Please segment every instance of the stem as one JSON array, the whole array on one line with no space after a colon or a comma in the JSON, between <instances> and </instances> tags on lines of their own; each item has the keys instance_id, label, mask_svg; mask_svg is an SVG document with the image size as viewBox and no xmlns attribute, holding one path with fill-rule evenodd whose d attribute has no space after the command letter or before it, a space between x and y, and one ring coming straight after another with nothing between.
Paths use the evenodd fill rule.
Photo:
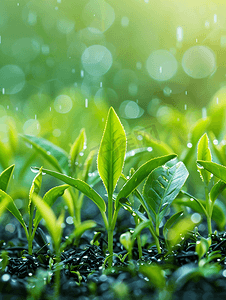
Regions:
<instances>
[{"instance_id":1,"label":"stem","mask_svg":"<svg viewBox=\"0 0 226 300\"><path fill-rule=\"evenodd\" d=\"M137 244L138 246L139 258L143 257L142 256L142 250L141 241L141 237L139 233L137 236ZM138 218L136 215L134 218L136 226L138 226L139 222L140 223Z\"/></svg>"},{"instance_id":2,"label":"stem","mask_svg":"<svg viewBox=\"0 0 226 300\"><path fill-rule=\"evenodd\" d=\"M157 236L155 231L154 228L153 223L149 228L150 231L152 235L155 242L155 244L157 248L158 253L161 253L161 250L159 241L158 236Z\"/></svg>"},{"instance_id":3,"label":"stem","mask_svg":"<svg viewBox=\"0 0 226 300\"><path fill-rule=\"evenodd\" d=\"M113 211L113 207L112 194L109 194L108 197L108 248L109 254L111 257L109 259L109 266L111 267L113 263L113 228L112 223Z\"/></svg>"},{"instance_id":4,"label":"stem","mask_svg":"<svg viewBox=\"0 0 226 300\"><path fill-rule=\"evenodd\" d=\"M156 232L155 231L153 224L152 222L149 228L150 231L152 235L155 242L155 244L157 248L158 253L161 253L161 250L159 241L158 236L158 235L160 235L155 233L158 232L159 228L158 229L157 231L157 226L156 224ZM149 212L147 211L149 210L146 210L148 215L149 220L152 221L152 218Z\"/></svg>"},{"instance_id":5,"label":"stem","mask_svg":"<svg viewBox=\"0 0 226 300\"><path fill-rule=\"evenodd\" d=\"M110 229L108 231L108 248L109 254L111 257L109 259L109 267L111 267L113 263L113 231L114 230Z\"/></svg>"},{"instance_id":6,"label":"stem","mask_svg":"<svg viewBox=\"0 0 226 300\"><path fill-rule=\"evenodd\" d=\"M60 253L59 248L56 253L56 264L55 275L54 292L55 299L59 299L60 289L60 268L59 264L61 260L60 259Z\"/></svg>"},{"instance_id":7,"label":"stem","mask_svg":"<svg viewBox=\"0 0 226 300\"><path fill-rule=\"evenodd\" d=\"M29 222L28 235L28 251L29 255L32 255L32 245L33 239L32 235L33 219L34 209L34 205L31 201L30 208Z\"/></svg>"},{"instance_id":8,"label":"stem","mask_svg":"<svg viewBox=\"0 0 226 300\"><path fill-rule=\"evenodd\" d=\"M212 232L212 226L211 222L212 212L212 202L209 196L209 192L207 186L205 186L205 191L206 203L207 219L208 231L208 235L211 236Z\"/></svg>"}]
</instances>

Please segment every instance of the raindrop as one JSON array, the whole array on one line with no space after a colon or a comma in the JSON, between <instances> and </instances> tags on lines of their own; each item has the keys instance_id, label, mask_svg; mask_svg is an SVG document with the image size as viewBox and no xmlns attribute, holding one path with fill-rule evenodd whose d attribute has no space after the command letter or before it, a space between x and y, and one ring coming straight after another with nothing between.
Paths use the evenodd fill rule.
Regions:
<instances>
[{"instance_id":1,"label":"raindrop","mask_svg":"<svg viewBox=\"0 0 226 300\"><path fill-rule=\"evenodd\" d=\"M48 153L46 154L51 155L51 152L49 151L46 152Z\"/></svg>"},{"instance_id":2,"label":"raindrop","mask_svg":"<svg viewBox=\"0 0 226 300\"><path fill-rule=\"evenodd\" d=\"M192 148L192 143L188 142L190 143L187 143L187 147L190 148Z\"/></svg>"},{"instance_id":3,"label":"raindrop","mask_svg":"<svg viewBox=\"0 0 226 300\"><path fill-rule=\"evenodd\" d=\"M84 76L84 70L81 70L81 74L80 72L82 79Z\"/></svg>"},{"instance_id":4,"label":"raindrop","mask_svg":"<svg viewBox=\"0 0 226 300\"><path fill-rule=\"evenodd\" d=\"M102 89L102 82L100 82L100 86Z\"/></svg>"},{"instance_id":5,"label":"raindrop","mask_svg":"<svg viewBox=\"0 0 226 300\"><path fill-rule=\"evenodd\" d=\"M185 104L184 107L185 110L187 110L187 104Z\"/></svg>"},{"instance_id":6,"label":"raindrop","mask_svg":"<svg viewBox=\"0 0 226 300\"><path fill-rule=\"evenodd\" d=\"M88 99L85 99L85 106L87 109L88 105Z\"/></svg>"},{"instance_id":7,"label":"raindrop","mask_svg":"<svg viewBox=\"0 0 226 300\"><path fill-rule=\"evenodd\" d=\"M149 152L150 152L154 149L152 147L148 147L147 150Z\"/></svg>"},{"instance_id":8,"label":"raindrop","mask_svg":"<svg viewBox=\"0 0 226 300\"><path fill-rule=\"evenodd\" d=\"M207 20L205 23L205 27L208 28L209 28L210 24Z\"/></svg>"},{"instance_id":9,"label":"raindrop","mask_svg":"<svg viewBox=\"0 0 226 300\"><path fill-rule=\"evenodd\" d=\"M5 88L2 88L2 94L5 94Z\"/></svg>"},{"instance_id":10,"label":"raindrop","mask_svg":"<svg viewBox=\"0 0 226 300\"><path fill-rule=\"evenodd\" d=\"M206 107L203 107L202 110L202 118L205 119L207 118L207 111Z\"/></svg>"},{"instance_id":11,"label":"raindrop","mask_svg":"<svg viewBox=\"0 0 226 300\"><path fill-rule=\"evenodd\" d=\"M218 140L216 139L214 139L213 142L214 145L218 145Z\"/></svg>"},{"instance_id":12,"label":"raindrop","mask_svg":"<svg viewBox=\"0 0 226 300\"><path fill-rule=\"evenodd\" d=\"M4 274L2 277L2 281L5 282L9 281L11 276L8 274Z\"/></svg>"},{"instance_id":13,"label":"raindrop","mask_svg":"<svg viewBox=\"0 0 226 300\"><path fill-rule=\"evenodd\" d=\"M179 42L183 40L183 28L181 27L177 27L177 39Z\"/></svg>"},{"instance_id":14,"label":"raindrop","mask_svg":"<svg viewBox=\"0 0 226 300\"><path fill-rule=\"evenodd\" d=\"M216 101L217 105L219 102L219 98L217 96Z\"/></svg>"},{"instance_id":15,"label":"raindrop","mask_svg":"<svg viewBox=\"0 0 226 300\"><path fill-rule=\"evenodd\" d=\"M214 14L214 23L217 23L217 16L218 15Z\"/></svg>"},{"instance_id":16,"label":"raindrop","mask_svg":"<svg viewBox=\"0 0 226 300\"><path fill-rule=\"evenodd\" d=\"M66 223L70 225L73 224L73 217L69 216L66 218Z\"/></svg>"},{"instance_id":17,"label":"raindrop","mask_svg":"<svg viewBox=\"0 0 226 300\"><path fill-rule=\"evenodd\" d=\"M34 173L38 173L39 171L39 170L33 167L30 167L31 171Z\"/></svg>"},{"instance_id":18,"label":"raindrop","mask_svg":"<svg viewBox=\"0 0 226 300\"><path fill-rule=\"evenodd\" d=\"M10 223L5 226L5 230L9 232L10 233L14 233L15 229L15 225L11 223Z\"/></svg>"},{"instance_id":19,"label":"raindrop","mask_svg":"<svg viewBox=\"0 0 226 300\"><path fill-rule=\"evenodd\" d=\"M201 215L198 213L193 213L191 217L192 222L195 223L199 223L201 220Z\"/></svg>"},{"instance_id":20,"label":"raindrop","mask_svg":"<svg viewBox=\"0 0 226 300\"><path fill-rule=\"evenodd\" d=\"M37 115L35 115L35 121L37 119Z\"/></svg>"}]
</instances>

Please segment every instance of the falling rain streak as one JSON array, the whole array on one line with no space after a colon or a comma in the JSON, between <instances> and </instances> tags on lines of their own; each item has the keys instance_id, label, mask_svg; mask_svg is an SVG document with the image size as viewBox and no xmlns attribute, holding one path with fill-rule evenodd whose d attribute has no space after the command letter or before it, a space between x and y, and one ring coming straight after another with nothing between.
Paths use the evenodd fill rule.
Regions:
<instances>
[{"instance_id":1,"label":"falling rain streak","mask_svg":"<svg viewBox=\"0 0 226 300\"><path fill-rule=\"evenodd\" d=\"M181 27L177 27L177 31L176 36L177 34L177 39L180 43L183 39L183 28Z\"/></svg>"},{"instance_id":2,"label":"falling rain streak","mask_svg":"<svg viewBox=\"0 0 226 300\"><path fill-rule=\"evenodd\" d=\"M85 99L85 107L88 108L88 99Z\"/></svg>"}]
</instances>

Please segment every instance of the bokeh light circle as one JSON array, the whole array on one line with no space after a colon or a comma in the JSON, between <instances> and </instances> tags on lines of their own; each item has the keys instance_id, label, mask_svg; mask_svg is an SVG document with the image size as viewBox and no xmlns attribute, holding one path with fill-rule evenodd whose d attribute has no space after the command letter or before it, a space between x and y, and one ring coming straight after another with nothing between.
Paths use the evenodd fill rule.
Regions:
<instances>
[{"instance_id":1,"label":"bokeh light circle","mask_svg":"<svg viewBox=\"0 0 226 300\"><path fill-rule=\"evenodd\" d=\"M56 98L54 102L54 107L57 112L60 113L64 114L69 112L72 108L73 104L71 98L69 96L65 95L60 95L57 97Z\"/></svg>"},{"instance_id":2,"label":"bokeh light circle","mask_svg":"<svg viewBox=\"0 0 226 300\"><path fill-rule=\"evenodd\" d=\"M112 65L113 60L112 57L111 53L106 47L99 45L93 45L85 49L85 50L82 55L82 63L84 68L86 72L93 76L101 76L105 74L109 70Z\"/></svg>"},{"instance_id":3,"label":"bokeh light circle","mask_svg":"<svg viewBox=\"0 0 226 300\"><path fill-rule=\"evenodd\" d=\"M0 87L1 89L4 88L6 94L15 94L21 91L23 88L25 84L25 75L22 69L19 67L15 65L6 65L0 69Z\"/></svg>"},{"instance_id":4,"label":"bokeh light circle","mask_svg":"<svg viewBox=\"0 0 226 300\"><path fill-rule=\"evenodd\" d=\"M114 105L116 104L118 100L118 96L116 92L113 89L109 88L99 88L94 97L94 102L97 108L101 110L106 102L107 103L109 104L109 105L113 103Z\"/></svg>"},{"instance_id":5,"label":"bokeh light circle","mask_svg":"<svg viewBox=\"0 0 226 300\"><path fill-rule=\"evenodd\" d=\"M12 46L12 55L17 59L22 62L29 62L33 60L37 57L40 52L40 44L36 39L30 38L22 38L17 40L16 40Z\"/></svg>"},{"instance_id":6,"label":"bokeh light circle","mask_svg":"<svg viewBox=\"0 0 226 300\"><path fill-rule=\"evenodd\" d=\"M115 20L115 14L114 10L111 5L106 2L102 0L90 0L86 5L84 8L82 15L84 21L87 26L95 28L102 32L104 32L110 28L114 22Z\"/></svg>"},{"instance_id":7,"label":"bokeh light circle","mask_svg":"<svg viewBox=\"0 0 226 300\"><path fill-rule=\"evenodd\" d=\"M182 66L185 72L191 77L197 79L199 79L207 77L213 73L216 68L216 58L214 52L209 48L205 46L193 46L187 50L183 56L182 61Z\"/></svg>"},{"instance_id":8,"label":"bokeh light circle","mask_svg":"<svg viewBox=\"0 0 226 300\"><path fill-rule=\"evenodd\" d=\"M35 136L39 134L40 130L40 124L38 120L34 119L30 119L26 121L23 126L23 130L24 134L33 135Z\"/></svg>"},{"instance_id":9,"label":"bokeh light circle","mask_svg":"<svg viewBox=\"0 0 226 300\"><path fill-rule=\"evenodd\" d=\"M177 60L176 59L172 53L166 50L158 50L153 52L152 52L150 56L148 58L146 63L146 67L149 74L153 79L160 81L165 81L170 79L176 74L178 66Z\"/></svg>"},{"instance_id":10,"label":"bokeh light circle","mask_svg":"<svg viewBox=\"0 0 226 300\"><path fill-rule=\"evenodd\" d=\"M141 117L143 115L144 111L136 102L130 100L126 100L122 102L119 108L120 115L124 118L129 119L135 119Z\"/></svg>"}]
</instances>

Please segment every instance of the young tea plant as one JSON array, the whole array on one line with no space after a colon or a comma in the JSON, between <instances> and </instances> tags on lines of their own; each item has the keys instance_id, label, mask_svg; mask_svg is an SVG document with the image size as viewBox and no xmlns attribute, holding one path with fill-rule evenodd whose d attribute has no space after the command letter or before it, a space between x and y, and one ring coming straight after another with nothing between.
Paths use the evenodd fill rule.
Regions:
<instances>
[{"instance_id":1,"label":"young tea plant","mask_svg":"<svg viewBox=\"0 0 226 300\"><path fill-rule=\"evenodd\" d=\"M220 194L226 187L226 181L224 181L222 175L224 174L220 169L225 167L216 164L211 161L212 157L211 152L209 146L209 141L206 132L200 139L198 143L197 150L197 167L202 181L205 189L205 200L198 199L195 197L184 191L181 191L183 195L190 197L188 201L184 200L178 201L177 204L188 206L202 214L204 214L207 220L208 230L208 234L210 238L212 231L212 222L213 216L216 223L222 228L224 227L226 221L225 216L223 212L221 207L216 203L217 198ZM220 179L210 188L211 177L211 173L215 175Z\"/></svg>"},{"instance_id":2,"label":"young tea plant","mask_svg":"<svg viewBox=\"0 0 226 300\"><path fill-rule=\"evenodd\" d=\"M139 224L147 224L144 226L148 226L156 245L158 252L161 253L159 238L159 232L160 224L167 213L170 206L179 193L187 178L189 174L185 166L182 162L179 162L175 164L172 163L164 166L160 166L153 170L149 175L143 187L142 195L136 190L134 194L136 195L144 211L147 213L148 219L142 214L139 206L137 206L136 202L126 201L122 204L127 210L129 209L133 214L138 216L142 222ZM171 217L171 221L168 222L165 231L173 224L176 220L180 216L181 212Z\"/></svg>"},{"instance_id":3,"label":"young tea plant","mask_svg":"<svg viewBox=\"0 0 226 300\"><path fill-rule=\"evenodd\" d=\"M42 179L42 167L33 180L30 190L29 195L28 211L29 215L29 223L27 227L23 217L18 209L14 203L13 199L5 191L14 168L14 164L12 166L5 170L0 176L0 195L1 207L5 200L9 202L6 207L16 218L20 223L24 229L25 233L28 243L28 252L31 256L33 251L32 247L36 232L37 229L42 217L38 210L35 214L36 206L33 200L35 196L39 193L41 187ZM51 206L55 201L58 197L62 196L64 192L70 185L63 184L65 185L58 186L51 189L45 194L42 201L47 204Z\"/></svg>"},{"instance_id":4,"label":"young tea plant","mask_svg":"<svg viewBox=\"0 0 226 300\"><path fill-rule=\"evenodd\" d=\"M141 166L139 168L123 186L117 195L115 202L113 198L113 194L120 176L121 176L125 158L126 146L126 135L123 127L114 109L111 107L109 110L105 127L100 146L97 161L97 165L98 171L106 189L108 197L107 205L101 196L89 185L85 182L79 179L75 179L64 174L49 170L43 169L42 171L57 178L74 187L80 191L95 203L98 207L101 213L106 228L108 233L108 250L110 255L109 260L109 264L111 267L113 260L113 234L115 227L118 214L121 206L120 199L124 199L130 195L154 169L162 165L176 157L175 154L168 155L151 159ZM108 207L108 214L105 213Z\"/></svg>"},{"instance_id":5,"label":"young tea plant","mask_svg":"<svg viewBox=\"0 0 226 300\"><path fill-rule=\"evenodd\" d=\"M63 173L74 178L78 178L83 180L87 182L89 169L90 169L94 154L94 151L91 151L84 162L81 162L84 152L86 148L86 138L85 129L82 129L79 135L70 148L70 152L68 153L61 148L55 145L47 140L43 138L27 135L21 135L25 142L30 144L37 152L53 166L58 172ZM81 211L83 203L84 194L80 193L78 189L70 188L66 190L63 196L64 199L68 208L69 213L73 220L75 228L80 226L81 222Z\"/></svg>"}]
</instances>

